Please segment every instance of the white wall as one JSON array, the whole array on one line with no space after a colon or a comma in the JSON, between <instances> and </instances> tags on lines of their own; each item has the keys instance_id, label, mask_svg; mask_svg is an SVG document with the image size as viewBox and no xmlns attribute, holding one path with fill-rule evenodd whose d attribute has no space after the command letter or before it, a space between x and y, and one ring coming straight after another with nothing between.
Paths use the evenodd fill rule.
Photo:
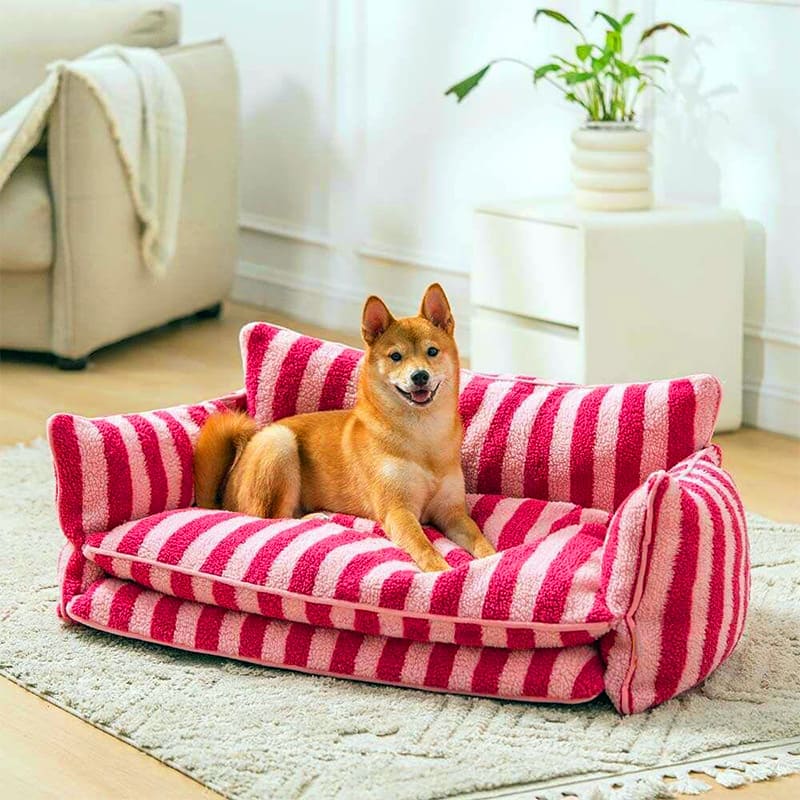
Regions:
<instances>
[{"instance_id":1,"label":"white wall","mask_svg":"<svg viewBox=\"0 0 800 800\"><path fill-rule=\"evenodd\" d=\"M183 0L185 39L225 35L235 51L241 75L243 107L242 259L235 297L330 325L356 330L362 300L368 292L380 292L398 313L411 313L426 283L440 279L454 300L462 349L468 341L468 277L472 208L487 201L569 192L568 134L581 117L546 87L533 91L528 74L509 65L498 66L460 107L442 93L450 85L498 54L541 60L571 41L565 28L545 22L531 25L533 4L523 0L363 0ZM795 91L793 43L800 41L800 5L724 0L638 0L618 5L682 23L694 33L692 44L676 51L678 98L655 108L657 187L666 199L701 199L739 208L767 238L766 263L755 245L748 269L745 412L749 421L800 435L800 282L797 266L800 168L800 106L787 100ZM565 13L586 21L595 7L614 9L616 2L550 2Z\"/></svg>"},{"instance_id":2,"label":"white wall","mask_svg":"<svg viewBox=\"0 0 800 800\"><path fill-rule=\"evenodd\" d=\"M676 49L668 95L659 98L655 112L657 189L666 200L700 200L738 209L749 220L749 248L746 268L744 366L744 414L747 423L800 436L800 107L796 76L796 61L800 39L800 0L705 0L648 0L644 14L678 20L693 36Z\"/></svg>"}]
</instances>

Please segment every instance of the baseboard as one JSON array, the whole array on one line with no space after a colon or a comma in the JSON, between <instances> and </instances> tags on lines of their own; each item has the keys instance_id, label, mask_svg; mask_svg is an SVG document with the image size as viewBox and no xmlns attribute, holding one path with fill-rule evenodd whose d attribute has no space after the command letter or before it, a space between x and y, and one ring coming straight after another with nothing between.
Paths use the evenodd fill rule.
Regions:
<instances>
[{"instance_id":1,"label":"baseboard","mask_svg":"<svg viewBox=\"0 0 800 800\"><path fill-rule=\"evenodd\" d=\"M786 327L758 326L746 322L744 328L743 375L743 410L745 423L760 428L800 438L800 370L800 331Z\"/></svg>"},{"instance_id":2,"label":"baseboard","mask_svg":"<svg viewBox=\"0 0 800 800\"><path fill-rule=\"evenodd\" d=\"M746 425L800 438L800 394L783 388L761 384L745 383L743 387L743 418Z\"/></svg>"}]
</instances>

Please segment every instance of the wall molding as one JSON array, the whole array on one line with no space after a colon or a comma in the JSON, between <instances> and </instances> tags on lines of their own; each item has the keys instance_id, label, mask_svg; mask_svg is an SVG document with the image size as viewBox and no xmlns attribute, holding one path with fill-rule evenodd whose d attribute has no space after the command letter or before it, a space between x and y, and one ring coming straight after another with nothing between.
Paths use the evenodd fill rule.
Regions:
<instances>
[{"instance_id":1,"label":"wall molding","mask_svg":"<svg viewBox=\"0 0 800 800\"><path fill-rule=\"evenodd\" d=\"M244 260L240 260L235 277L240 277L263 284L269 287L273 287L325 298L331 298L338 302L358 303L359 316L365 297L364 289L360 286L346 285L338 281L333 282L295 274L274 266ZM406 297L384 295L383 298L389 306L399 314L416 314L417 306ZM282 306L276 303L269 306L281 311Z\"/></svg>"},{"instance_id":2,"label":"wall molding","mask_svg":"<svg viewBox=\"0 0 800 800\"><path fill-rule=\"evenodd\" d=\"M327 233L309 228L287 221L251 212L240 211L238 223L241 230L258 233L292 241L299 242L325 248L332 248L332 240Z\"/></svg>"},{"instance_id":3,"label":"wall molding","mask_svg":"<svg viewBox=\"0 0 800 800\"><path fill-rule=\"evenodd\" d=\"M758 324L745 322L744 327L744 335L764 341L780 344L793 347L800 347L800 331L780 327L759 325Z\"/></svg>"},{"instance_id":4,"label":"wall molding","mask_svg":"<svg viewBox=\"0 0 800 800\"><path fill-rule=\"evenodd\" d=\"M784 400L796 404L800 407L800 391L796 391L789 387L766 383L757 383L745 381L742 388L746 392L756 393L772 399Z\"/></svg>"},{"instance_id":5,"label":"wall molding","mask_svg":"<svg viewBox=\"0 0 800 800\"><path fill-rule=\"evenodd\" d=\"M384 243L367 242L358 246L355 254L361 257L401 264L421 269L430 270L454 274L462 276L469 276L470 271L465 267L440 256L426 253L424 251L408 250Z\"/></svg>"},{"instance_id":6,"label":"wall molding","mask_svg":"<svg viewBox=\"0 0 800 800\"><path fill-rule=\"evenodd\" d=\"M800 393L780 386L744 382L743 387L743 416L745 424L779 433L800 438Z\"/></svg>"},{"instance_id":7,"label":"wall molding","mask_svg":"<svg viewBox=\"0 0 800 800\"><path fill-rule=\"evenodd\" d=\"M275 266L240 259L230 297L234 301L257 306L261 308L277 311L302 321L342 330L354 330L362 312L364 300L369 292L365 282L347 283L340 281L320 280L315 277L299 275ZM418 295L394 294L382 291L381 295L393 312L400 316L409 316L417 314L419 307ZM460 350L463 357L468 358L470 321L468 314L458 318L458 335ZM314 302L309 302L309 297L314 298Z\"/></svg>"},{"instance_id":8,"label":"wall molding","mask_svg":"<svg viewBox=\"0 0 800 800\"><path fill-rule=\"evenodd\" d=\"M353 252L356 257L399 264L422 270L448 273L468 278L469 270L442 257L420 251L409 250L382 243L367 242L356 246ZM327 233L284 220L243 210L239 215L239 228L244 231L334 250L334 241Z\"/></svg>"}]
</instances>

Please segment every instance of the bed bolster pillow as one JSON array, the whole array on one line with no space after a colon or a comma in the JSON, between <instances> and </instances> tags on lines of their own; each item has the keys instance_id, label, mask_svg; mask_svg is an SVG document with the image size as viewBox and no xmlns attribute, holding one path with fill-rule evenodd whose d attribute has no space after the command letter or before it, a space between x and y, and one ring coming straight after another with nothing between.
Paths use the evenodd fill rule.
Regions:
<instances>
[{"instance_id":1,"label":"bed bolster pillow","mask_svg":"<svg viewBox=\"0 0 800 800\"><path fill-rule=\"evenodd\" d=\"M191 505L193 498L192 460L194 443L206 418L217 410L245 408L245 396L243 390L211 401L136 414L125 414L93 419L71 414L57 414L48 419L48 438L53 456L56 481L56 505L62 530L68 539L80 548L87 533L106 530L122 523L163 511Z\"/></svg>"},{"instance_id":2,"label":"bed bolster pillow","mask_svg":"<svg viewBox=\"0 0 800 800\"><path fill-rule=\"evenodd\" d=\"M612 511L655 470L668 469L697 450L709 445L721 400L721 385L713 375L699 375L644 383L588 386L555 383L523 376L488 375L462 370L459 408L464 426L462 462L467 492L567 502ZM245 326L240 334L248 411L261 425L298 413L351 407L354 402L363 352L261 322Z\"/></svg>"},{"instance_id":3,"label":"bed bolster pillow","mask_svg":"<svg viewBox=\"0 0 800 800\"><path fill-rule=\"evenodd\" d=\"M611 518L601 576L601 593L611 613L620 621L601 641L601 652L606 665L605 680L606 692L619 711L629 715L663 702L700 683L731 654L742 634L749 598L749 553L744 512L733 480L721 466L718 447L710 445L667 471L654 472L641 487L633 492Z\"/></svg>"}]
</instances>

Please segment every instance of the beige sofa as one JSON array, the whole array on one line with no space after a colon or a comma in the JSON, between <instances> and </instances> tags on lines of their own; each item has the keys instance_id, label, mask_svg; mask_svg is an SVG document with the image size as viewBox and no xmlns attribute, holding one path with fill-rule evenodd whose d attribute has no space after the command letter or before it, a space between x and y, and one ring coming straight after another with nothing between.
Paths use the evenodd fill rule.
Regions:
<instances>
[{"instance_id":1,"label":"beige sofa","mask_svg":"<svg viewBox=\"0 0 800 800\"><path fill-rule=\"evenodd\" d=\"M82 368L92 351L132 335L194 313L216 314L231 286L236 258L238 191L238 97L236 72L229 48L221 41L179 47L180 11L176 5L155 0L0 0L0 114L41 82L49 61L73 58L107 42L159 48L178 78L184 93L188 126L187 149L176 254L164 278L154 277L141 263L138 224L118 154L98 103L81 79L67 73L43 143L21 163L0 193L0 349L53 353L62 368Z\"/></svg>"}]
</instances>

